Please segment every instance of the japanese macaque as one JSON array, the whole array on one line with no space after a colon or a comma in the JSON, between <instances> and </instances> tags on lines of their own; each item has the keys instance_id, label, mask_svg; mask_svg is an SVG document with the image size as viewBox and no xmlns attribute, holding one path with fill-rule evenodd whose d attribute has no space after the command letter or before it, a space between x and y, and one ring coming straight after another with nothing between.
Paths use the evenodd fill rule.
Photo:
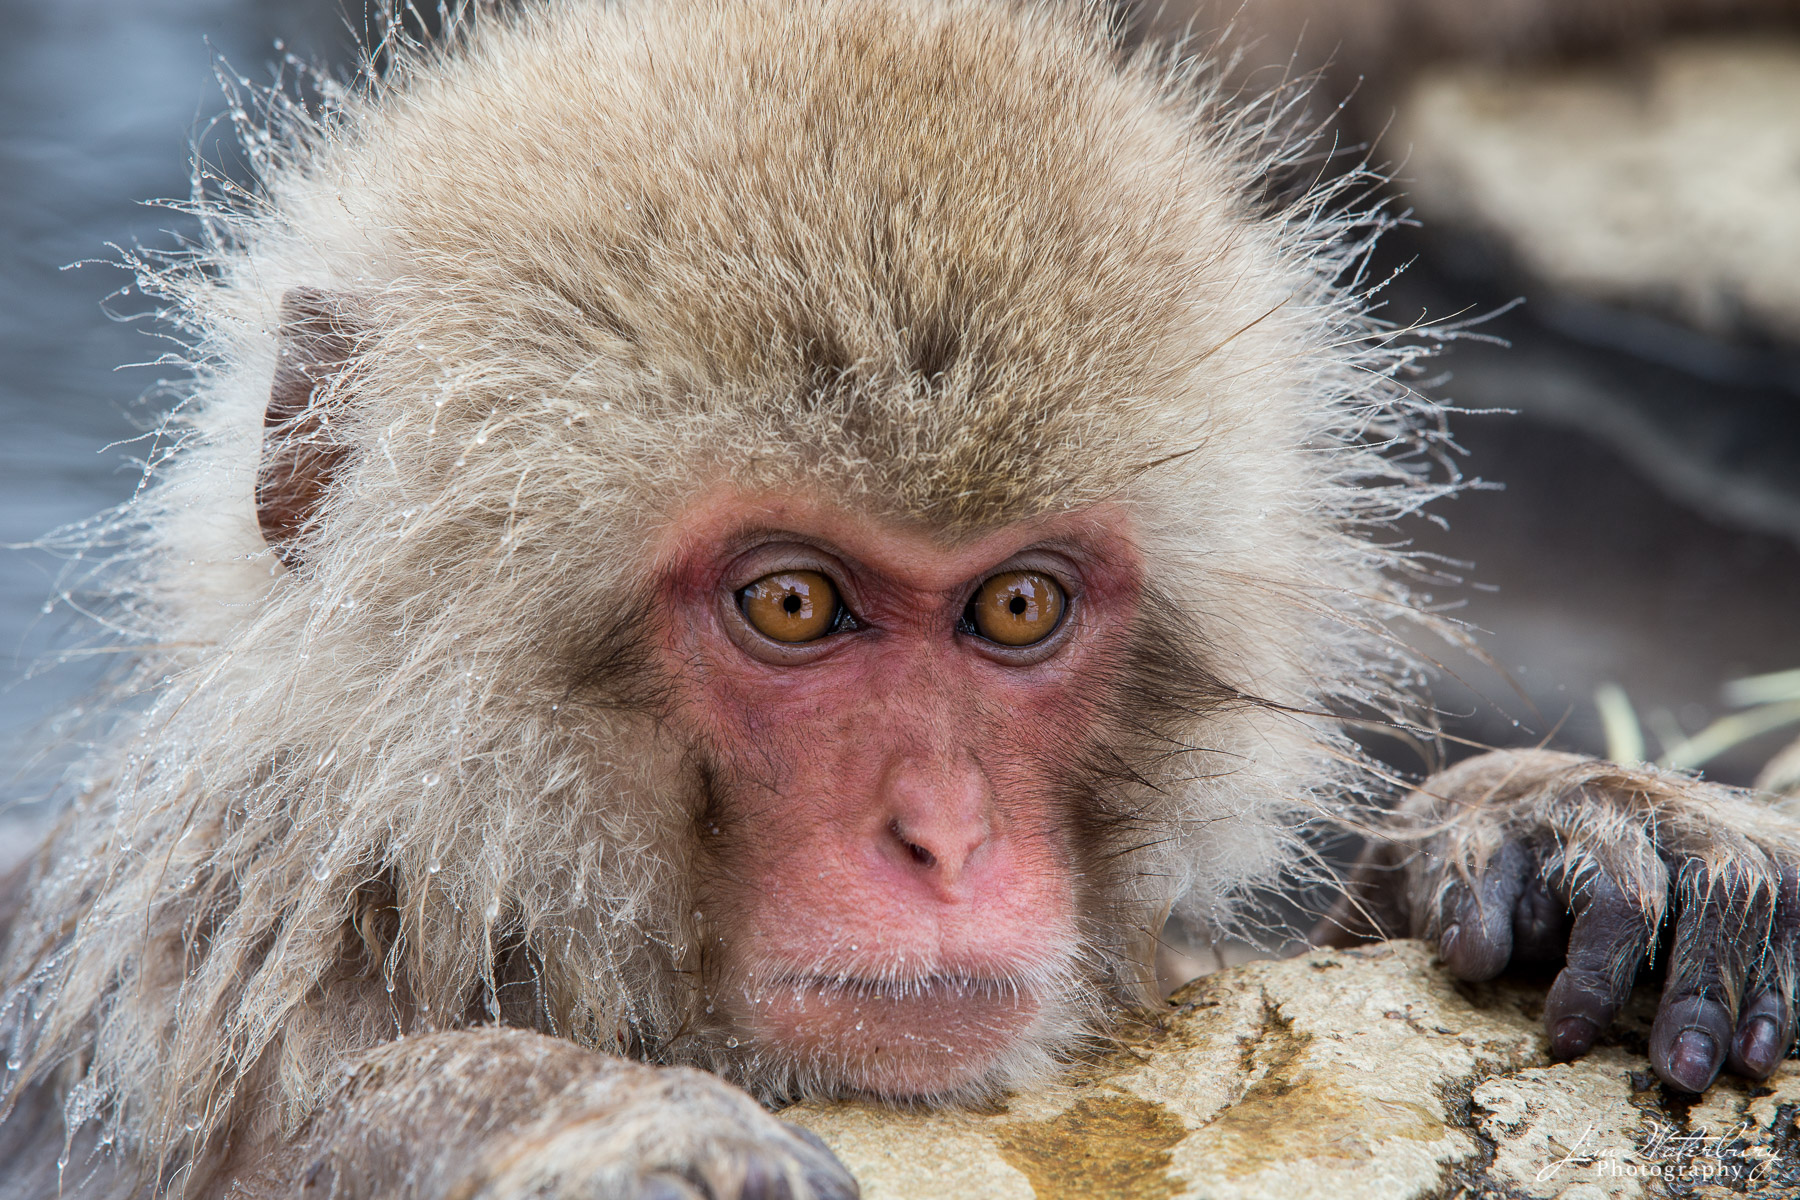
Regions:
<instances>
[{"instance_id":1,"label":"japanese macaque","mask_svg":"<svg viewBox=\"0 0 1800 1200\"><path fill-rule=\"evenodd\" d=\"M1415 720L1420 670L1394 625L1419 622L1398 522L1449 488L1441 412L1400 378L1428 343L1371 317L1361 262L1384 218L1346 206L1356 175L1284 201L1263 184L1310 151L1283 98L1223 101L1204 66L1121 47L1093 9L1002 0L553 0L499 13L462 12L439 46L385 45L386 70L251 139L261 190L206 209L211 240L190 260L144 266L191 345L193 372L145 491L112 522L114 620L141 657L111 729L72 777L69 815L15 891L4 969L5 1195L845 1197L856 1187L822 1145L759 1106L810 1093L955 1104L1038 1083L1154 994L1152 952L1171 912L1228 930L1259 892L1307 871L1309 827L1380 821L1388 839L1353 888L1347 925L1434 938L1451 972L1486 979L1515 959L1567 960L1544 1007L1552 1052L1579 1056L1605 1028L1652 950L1666 980L1649 1062L1673 1088L1703 1091L1722 1069L1765 1077L1792 1042L1800 825L1767 798L1545 751L1486 755L1428 781L1390 815L1341 718Z\"/></svg>"}]
</instances>

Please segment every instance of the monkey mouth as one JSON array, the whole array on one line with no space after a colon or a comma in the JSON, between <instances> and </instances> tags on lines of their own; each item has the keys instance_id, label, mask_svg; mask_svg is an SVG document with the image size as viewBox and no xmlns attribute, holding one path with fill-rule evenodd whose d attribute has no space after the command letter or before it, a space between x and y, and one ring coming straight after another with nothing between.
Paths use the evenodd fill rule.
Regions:
<instances>
[{"instance_id":1,"label":"monkey mouth","mask_svg":"<svg viewBox=\"0 0 1800 1200\"><path fill-rule=\"evenodd\" d=\"M1033 1040L1056 993L1042 981L1000 973L947 971L899 975L868 975L797 972L780 974L743 989L737 1022L750 1030L756 1046L786 1059L806 1075L841 1081L851 1091L894 1099L941 1099L983 1091L1016 1048Z\"/></svg>"}]
</instances>

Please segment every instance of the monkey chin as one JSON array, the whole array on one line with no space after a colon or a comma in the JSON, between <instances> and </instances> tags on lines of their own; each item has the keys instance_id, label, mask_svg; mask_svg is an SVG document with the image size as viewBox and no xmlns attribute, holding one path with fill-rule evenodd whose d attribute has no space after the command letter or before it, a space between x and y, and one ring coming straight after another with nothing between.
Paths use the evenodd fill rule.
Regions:
<instances>
[{"instance_id":1,"label":"monkey chin","mask_svg":"<svg viewBox=\"0 0 1800 1200\"><path fill-rule=\"evenodd\" d=\"M878 978L793 974L744 990L740 1020L764 1054L796 1064L800 1078L834 1081L832 1091L904 1102L955 1102L982 1098L1041 1076L1054 1068L1046 1047L1068 1039L1067 987L1005 975L945 973Z\"/></svg>"}]
</instances>

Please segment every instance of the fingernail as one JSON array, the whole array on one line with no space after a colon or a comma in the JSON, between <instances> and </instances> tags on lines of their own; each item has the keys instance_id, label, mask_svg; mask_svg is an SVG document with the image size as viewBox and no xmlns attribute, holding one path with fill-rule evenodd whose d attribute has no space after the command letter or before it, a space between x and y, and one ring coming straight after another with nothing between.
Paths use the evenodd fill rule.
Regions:
<instances>
[{"instance_id":1,"label":"fingernail","mask_svg":"<svg viewBox=\"0 0 1800 1200\"><path fill-rule=\"evenodd\" d=\"M690 1200L696 1194L683 1183L671 1179L666 1175L658 1174L642 1181L636 1194L640 1200Z\"/></svg>"},{"instance_id":2,"label":"fingernail","mask_svg":"<svg viewBox=\"0 0 1800 1200\"><path fill-rule=\"evenodd\" d=\"M1700 1029L1687 1029L1676 1038L1669 1055L1669 1081L1689 1092L1702 1093L1713 1080L1718 1064L1716 1043L1711 1035Z\"/></svg>"},{"instance_id":3,"label":"fingernail","mask_svg":"<svg viewBox=\"0 0 1800 1200\"><path fill-rule=\"evenodd\" d=\"M1579 1056L1589 1050L1598 1032L1598 1027L1586 1018L1571 1015L1557 1022L1551 1032L1551 1053L1555 1058L1564 1060Z\"/></svg>"},{"instance_id":4,"label":"fingernail","mask_svg":"<svg viewBox=\"0 0 1800 1200\"><path fill-rule=\"evenodd\" d=\"M737 1194L739 1200L786 1200L792 1195L782 1174L770 1165L754 1161L748 1164Z\"/></svg>"},{"instance_id":5,"label":"fingernail","mask_svg":"<svg viewBox=\"0 0 1800 1200\"><path fill-rule=\"evenodd\" d=\"M1454 956L1460 936L1460 925L1452 924L1445 927L1440 935L1438 948L1440 956L1447 960Z\"/></svg>"},{"instance_id":6,"label":"fingernail","mask_svg":"<svg viewBox=\"0 0 1800 1200\"><path fill-rule=\"evenodd\" d=\"M1770 1017L1760 1017L1751 1021L1737 1036L1738 1060L1752 1072L1760 1076L1768 1074L1779 1062L1783 1049L1778 1042L1775 1022Z\"/></svg>"}]
</instances>

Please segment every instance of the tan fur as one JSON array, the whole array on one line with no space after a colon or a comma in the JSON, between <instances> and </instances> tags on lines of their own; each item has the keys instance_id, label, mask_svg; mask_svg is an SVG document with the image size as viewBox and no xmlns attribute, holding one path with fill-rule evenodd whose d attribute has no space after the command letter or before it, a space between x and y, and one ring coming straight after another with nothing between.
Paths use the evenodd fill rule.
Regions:
<instances>
[{"instance_id":1,"label":"tan fur","mask_svg":"<svg viewBox=\"0 0 1800 1200\"><path fill-rule=\"evenodd\" d=\"M1543 751L1488 754L1435 777L1403 803L1401 811L1433 848L1433 853L1409 856L1409 870L1417 875L1414 894L1440 894L1454 877L1477 875L1502 840L1547 833L1553 848L1542 867L1546 876L1576 880L1595 871L1603 872L1642 905L1653 927L1662 919L1672 889L1665 860L1703 862L1714 876L1738 870L1749 890L1773 896L1780 886L1781 860L1800 854L1800 831L1781 809L1721 787L1697 787L1692 777ZM1416 936L1433 936L1428 922L1409 932ZM1441 914L1421 914L1427 922L1443 919ZM1492 819L1496 810L1507 814L1503 822Z\"/></svg>"}]
</instances>

